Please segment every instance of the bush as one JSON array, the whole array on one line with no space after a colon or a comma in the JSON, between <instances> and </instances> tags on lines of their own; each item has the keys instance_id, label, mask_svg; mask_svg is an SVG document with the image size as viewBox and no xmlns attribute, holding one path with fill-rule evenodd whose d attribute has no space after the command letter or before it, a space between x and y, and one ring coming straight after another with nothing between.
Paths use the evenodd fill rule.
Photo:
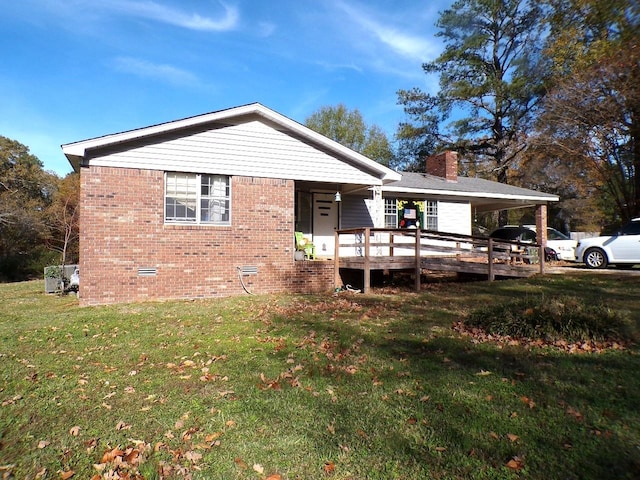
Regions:
<instances>
[{"instance_id":1,"label":"bush","mask_svg":"<svg viewBox=\"0 0 640 480\"><path fill-rule=\"evenodd\" d=\"M574 297L542 298L526 298L507 303L480 308L472 312L464 323L468 326L483 329L487 334L553 342L557 341L578 342L585 341L606 342L631 340L633 336L633 325L628 315L623 312L612 309L601 303L590 303Z\"/></svg>"}]
</instances>

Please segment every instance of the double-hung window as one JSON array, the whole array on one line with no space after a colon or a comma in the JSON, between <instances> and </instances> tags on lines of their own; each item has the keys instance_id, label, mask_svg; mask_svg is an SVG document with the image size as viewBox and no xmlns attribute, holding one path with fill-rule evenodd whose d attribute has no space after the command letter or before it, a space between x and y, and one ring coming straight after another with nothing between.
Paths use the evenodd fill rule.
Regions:
<instances>
[{"instance_id":1,"label":"double-hung window","mask_svg":"<svg viewBox=\"0 0 640 480\"><path fill-rule=\"evenodd\" d=\"M230 177L221 175L191 174L186 173L166 172L165 177L165 222L172 223L186 223L224 225L230 225Z\"/></svg>"},{"instance_id":2,"label":"double-hung window","mask_svg":"<svg viewBox=\"0 0 640 480\"><path fill-rule=\"evenodd\" d=\"M424 218L425 224L424 228L427 230L438 231L438 202L436 201L427 200L425 203L425 207Z\"/></svg>"},{"instance_id":3,"label":"double-hung window","mask_svg":"<svg viewBox=\"0 0 640 480\"><path fill-rule=\"evenodd\" d=\"M384 208L385 228L397 228L398 224L397 206L397 202L395 198L384 198Z\"/></svg>"}]
</instances>

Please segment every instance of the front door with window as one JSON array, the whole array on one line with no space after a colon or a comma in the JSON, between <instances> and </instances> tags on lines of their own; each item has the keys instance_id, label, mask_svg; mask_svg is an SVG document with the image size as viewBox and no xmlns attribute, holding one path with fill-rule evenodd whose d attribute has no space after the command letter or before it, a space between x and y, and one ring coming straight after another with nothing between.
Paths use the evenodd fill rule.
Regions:
<instances>
[{"instance_id":1,"label":"front door with window","mask_svg":"<svg viewBox=\"0 0 640 480\"><path fill-rule=\"evenodd\" d=\"M316 255L321 256L334 256L335 231L338 227L339 209L339 203L335 201L335 194L314 193L313 202L313 242L316 248Z\"/></svg>"}]
</instances>

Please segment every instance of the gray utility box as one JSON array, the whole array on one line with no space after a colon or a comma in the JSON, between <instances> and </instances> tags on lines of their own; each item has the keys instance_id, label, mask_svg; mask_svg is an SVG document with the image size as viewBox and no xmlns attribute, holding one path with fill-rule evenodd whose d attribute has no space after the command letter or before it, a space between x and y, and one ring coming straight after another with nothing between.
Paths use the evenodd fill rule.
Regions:
<instances>
[{"instance_id":1,"label":"gray utility box","mask_svg":"<svg viewBox=\"0 0 640 480\"><path fill-rule=\"evenodd\" d=\"M66 265L64 266L49 266L44 268L44 283L45 293L54 293L62 291L64 287L60 285L64 278L68 285L68 283L72 275L78 267L78 265Z\"/></svg>"}]
</instances>

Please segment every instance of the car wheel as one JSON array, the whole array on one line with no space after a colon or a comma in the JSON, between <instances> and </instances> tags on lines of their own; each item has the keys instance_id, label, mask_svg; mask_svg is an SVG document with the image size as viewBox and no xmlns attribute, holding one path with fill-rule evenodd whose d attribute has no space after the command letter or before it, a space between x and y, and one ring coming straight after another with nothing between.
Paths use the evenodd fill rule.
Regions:
<instances>
[{"instance_id":1,"label":"car wheel","mask_svg":"<svg viewBox=\"0 0 640 480\"><path fill-rule=\"evenodd\" d=\"M608 260L606 255L604 251L598 248L594 248L586 251L584 257L584 261L587 267L594 269L599 269L606 268L608 264Z\"/></svg>"}]
</instances>

